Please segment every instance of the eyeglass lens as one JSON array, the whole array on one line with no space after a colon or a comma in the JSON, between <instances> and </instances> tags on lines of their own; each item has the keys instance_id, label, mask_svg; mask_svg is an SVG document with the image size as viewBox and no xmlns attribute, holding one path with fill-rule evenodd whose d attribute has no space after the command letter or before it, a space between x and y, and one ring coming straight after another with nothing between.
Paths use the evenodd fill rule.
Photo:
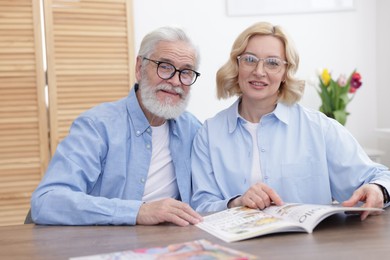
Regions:
<instances>
[{"instance_id":1,"label":"eyeglass lens","mask_svg":"<svg viewBox=\"0 0 390 260\"><path fill-rule=\"evenodd\" d=\"M143 58L145 59L154 62L157 66L157 75L161 78L165 80L171 79L176 74L174 73L179 72L179 79L182 84L189 86L195 83L196 79L201 74L197 72L190 69L185 69L181 70L177 69L171 64L167 62L163 62L152 60L147 58Z\"/></svg>"},{"instance_id":2,"label":"eyeglass lens","mask_svg":"<svg viewBox=\"0 0 390 260\"><path fill-rule=\"evenodd\" d=\"M253 55L247 54L243 54L245 55L238 56L237 58L239 61L240 65L247 69L255 69L260 61L263 61L263 66L264 70L268 73L276 73L280 72L284 64L287 64L287 62L274 57L270 58L259 58Z\"/></svg>"},{"instance_id":3,"label":"eyeglass lens","mask_svg":"<svg viewBox=\"0 0 390 260\"><path fill-rule=\"evenodd\" d=\"M188 69L178 70L172 65L168 63L162 62L158 63L158 68L157 72L159 76L163 79L168 79L172 78L177 71L179 72L179 78L181 82L185 85L190 85L194 83L196 79L197 76L194 71Z\"/></svg>"}]
</instances>

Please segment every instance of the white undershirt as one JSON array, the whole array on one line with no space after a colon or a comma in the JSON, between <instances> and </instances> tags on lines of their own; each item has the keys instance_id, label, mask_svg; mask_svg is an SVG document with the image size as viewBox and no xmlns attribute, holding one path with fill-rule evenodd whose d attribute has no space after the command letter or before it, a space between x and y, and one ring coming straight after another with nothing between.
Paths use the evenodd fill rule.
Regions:
<instances>
[{"instance_id":1,"label":"white undershirt","mask_svg":"<svg viewBox=\"0 0 390 260\"><path fill-rule=\"evenodd\" d=\"M143 201L148 202L158 200L164 198L179 198L179 193L174 169L171 154L169 148L169 127L167 121L163 125L156 127L152 127L152 156L147 179L144 190Z\"/></svg>"},{"instance_id":2,"label":"white undershirt","mask_svg":"<svg viewBox=\"0 0 390 260\"><path fill-rule=\"evenodd\" d=\"M252 149L252 161L251 180L251 185L262 181L262 176L260 164L260 157L258 147L257 131L258 123L254 123L246 121L246 123L242 125L248 130L252 137L252 144L253 142Z\"/></svg>"}]
</instances>

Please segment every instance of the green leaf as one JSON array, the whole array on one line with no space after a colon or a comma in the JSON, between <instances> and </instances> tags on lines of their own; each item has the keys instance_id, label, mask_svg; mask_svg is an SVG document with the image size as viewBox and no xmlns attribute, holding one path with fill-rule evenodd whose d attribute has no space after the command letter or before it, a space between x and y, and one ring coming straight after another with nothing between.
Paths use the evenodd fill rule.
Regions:
<instances>
[{"instance_id":1,"label":"green leaf","mask_svg":"<svg viewBox=\"0 0 390 260\"><path fill-rule=\"evenodd\" d=\"M341 110L345 110L346 107L350 100L350 99L347 93L343 93L345 94L340 95L340 100L342 104L341 103L339 109Z\"/></svg>"},{"instance_id":2,"label":"green leaf","mask_svg":"<svg viewBox=\"0 0 390 260\"><path fill-rule=\"evenodd\" d=\"M344 110L337 110L332 113L334 113L334 117L340 124L345 125L347 117L347 116L349 113Z\"/></svg>"},{"instance_id":3,"label":"green leaf","mask_svg":"<svg viewBox=\"0 0 390 260\"><path fill-rule=\"evenodd\" d=\"M332 112L332 100L331 96L328 91L328 88L322 84L319 86L321 87L321 91L319 93L322 103L321 108L320 106L320 111L324 112L326 114Z\"/></svg>"}]
</instances>

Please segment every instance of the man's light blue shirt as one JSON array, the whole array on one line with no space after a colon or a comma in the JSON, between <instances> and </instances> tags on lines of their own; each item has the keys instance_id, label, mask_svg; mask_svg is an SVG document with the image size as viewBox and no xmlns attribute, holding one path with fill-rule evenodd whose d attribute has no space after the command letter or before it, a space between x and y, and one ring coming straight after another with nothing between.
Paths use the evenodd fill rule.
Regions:
<instances>
[{"instance_id":1,"label":"man's light blue shirt","mask_svg":"<svg viewBox=\"0 0 390 260\"><path fill-rule=\"evenodd\" d=\"M150 125L140 107L135 92L137 85L130 91L129 96L118 101L102 104L84 113L73 122L69 135L60 143L43 179L32 195L31 206L32 219L36 224L70 225L135 225L138 212L141 205L151 159L152 149L152 138ZM191 194L190 157L192 142L196 132L201 124L194 116L186 112L174 120L168 120L169 126L170 150L180 195L180 199L184 202L189 203Z\"/></svg>"},{"instance_id":2,"label":"man's light blue shirt","mask_svg":"<svg viewBox=\"0 0 390 260\"><path fill-rule=\"evenodd\" d=\"M321 112L305 108L298 104L289 106L279 103L274 111L262 117L257 128L258 149L260 156L260 164L263 182L275 190L281 197L284 202L289 202L323 204L331 204L333 199L341 202L348 199L357 188L366 183L378 183L390 191L390 173L385 166L372 162L352 135L341 125L337 121L328 118ZM252 159L252 139L250 133L244 128L245 121L238 113L239 99L233 105L205 122L195 138L192 153L193 205L197 211L202 212L220 211L226 209L229 200L246 192L250 186Z\"/></svg>"}]
</instances>

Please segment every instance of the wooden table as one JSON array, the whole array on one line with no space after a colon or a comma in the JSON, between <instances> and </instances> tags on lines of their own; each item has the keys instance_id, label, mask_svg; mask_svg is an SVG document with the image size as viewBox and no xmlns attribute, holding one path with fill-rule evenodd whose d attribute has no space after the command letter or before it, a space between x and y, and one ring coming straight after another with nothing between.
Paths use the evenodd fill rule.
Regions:
<instances>
[{"instance_id":1,"label":"wooden table","mask_svg":"<svg viewBox=\"0 0 390 260\"><path fill-rule=\"evenodd\" d=\"M286 233L271 235L233 243L226 243L194 226L184 227L178 227L170 224L154 226L42 226L31 224L0 227L0 259L66 259L72 257L106 253L148 247L165 246L169 244L201 239L205 239L218 244L259 256L259 259L313 259L317 260L322 259L390 259L390 210L386 210L381 216L372 216L363 222L356 216L347 216L340 214L331 216L318 225L312 234L302 233Z\"/></svg>"}]
</instances>

